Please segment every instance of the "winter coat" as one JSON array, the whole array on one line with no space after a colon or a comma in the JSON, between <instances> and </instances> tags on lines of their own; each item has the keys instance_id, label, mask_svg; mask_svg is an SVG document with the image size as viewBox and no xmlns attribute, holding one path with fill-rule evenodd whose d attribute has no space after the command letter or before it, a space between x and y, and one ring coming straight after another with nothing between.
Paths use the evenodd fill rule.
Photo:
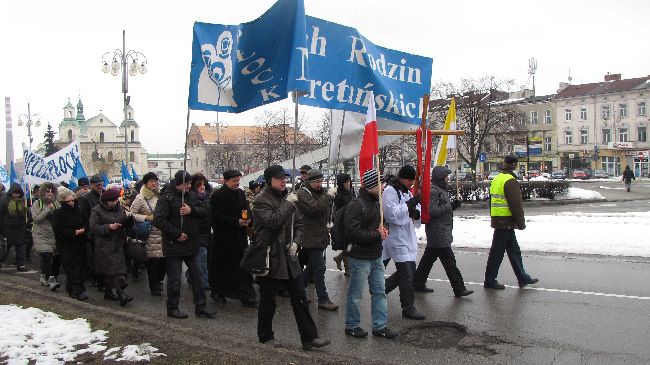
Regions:
<instances>
[{"instance_id":1,"label":"winter coat","mask_svg":"<svg viewBox=\"0 0 650 365\"><path fill-rule=\"evenodd\" d=\"M200 220L199 227L199 233L198 242L200 246L208 248L212 243L212 228L211 209L211 205L210 201L212 193L212 188L209 184L205 184L205 193L202 197L198 192L195 192L198 201L202 206L205 210L205 216Z\"/></svg>"},{"instance_id":2,"label":"winter coat","mask_svg":"<svg viewBox=\"0 0 650 365\"><path fill-rule=\"evenodd\" d=\"M407 189L400 185L390 185L385 188L382 196L384 215L385 220L388 224L389 234L383 244L382 258L385 260L390 258L396 262L403 262L416 261L417 251L417 242L416 229L420 227L420 220L414 220L409 216L408 207L406 203L412 196L411 192ZM419 203L416 209L420 210Z\"/></svg>"},{"instance_id":3,"label":"winter coat","mask_svg":"<svg viewBox=\"0 0 650 365\"><path fill-rule=\"evenodd\" d=\"M623 175L622 177L624 181L626 184L630 184L632 179L635 179L635 176L632 170L628 167L626 167L623 173Z\"/></svg>"},{"instance_id":4,"label":"winter coat","mask_svg":"<svg viewBox=\"0 0 650 365\"><path fill-rule=\"evenodd\" d=\"M210 199L211 223L214 233L210 264L210 270L215 281L214 285L218 291L238 286L241 275L239 265L248 244L247 228L239 226L239 219L242 219L242 210L247 210L248 218L251 219L252 213L248 205L244 192L238 188L233 190L224 184L219 189L215 190Z\"/></svg>"},{"instance_id":5,"label":"winter coat","mask_svg":"<svg viewBox=\"0 0 650 365\"><path fill-rule=\"evenodd\" d=\"M523 206L523 200L520 186L516 178L507 181L504 186L504 194L509 208L513 216L491 216L491 227L495 229L525 229L525 220ZM506 170L504 170L500 173L510 174L513 172Z\"/></svg>"},{"instance_id":6,"label":"winter coat","mask_svg":"<svg viewBox=\"0 0 650 365\"><path fill-rule=\"evenodd\" d=\"M380 215L378 198L363 188L361 188L358 197L354 199L347 205L344 218L345 224L345 236L350 245L348 256L356 259L369 260L375 260L381 257L382 253L382 241L380 233L377 230L380 224Z\"/></svg>"},{"instance_id":7,"label":"winter coat","mask_svg":"<svg viewBox=\"0 0 650 365\"><path fill-rule=\"evenodd\" d=\"M259 246L269 246L269 272L267 277L277 279L297 278L302 272L297 255L288 256L288 247L291 243L292 230L293 228L293 242L300 245L303 239L303 227L300 213L293 204L285 200L286 192L280 192L267 185L256 198L253 204L253 223L255 244Z\"/></svg>"},{"instance_id":8,"label":"winter coat","mask_svg":"<svg viewBox=\"0 0 650 365\"><path fill-rule=\"evenodd\" d=\"M133 215L134 219L136 223L141 223L146 221L148 216L152 222L155 209L159 198L159 193L156 191L154 192L143 186L138 194L130 206L130 211ZM147 252L147 256L150 258L163 258L162 237L162 232L152 224L151 227L150 234L145 245Z\"/></svg>"},{"instance_id":9,"label":"winter coat","mask_svg":"<svg viewBox=\"0 0 650 365\"><path fill-rule=\"evenodd\" d=\"M76 203L79 207L83 218L86 230L86 234L91 240L93 235L89 228L89 222L92 209L96 206L100 204L101 194L96 193L92 188L91 190L80 198Z\"/></svg>"},{"instance_id":10,"label":"winter coat","mask_svg":"<svg viewBox=\"0 0 650 365\"><path fill-rule=\"evenodd\" d=\"M24 193L20 185L16 183L12 183L9 190L0 200L0 226L1 234L11 241L24 240L27 228L28 209L24 201ZM20 195L18 199L12 199L11 196L14 193L19 193ZM11 206L18 208L12 211Z\"/></svg>"},{"instance_id":11,"label":"winter coat","mask_svg":"<svg viewBox=\"0 0 650 365\"><path fill-rule=\"evenodd\" d=\"M304 227L304 239L301 247L306 248L327 248L330 242L330 238L327 224L330 219L332 204L332 197L329 196L324 189L316 190L312 189L309 184L305 184L301 189L297 191L298 200L295 204L301 214Z\"/></svg>"},{"instance_id":12,"label":"winter coat","mask_svg":"<svg viewBox=\"0 0 650 365\"><path fill-rule=\"evenodd\" d=\"M185 204L191 208L190 214L183 216L181 228L181 217L180 213L181 203L181 192L172 183L168 183L163 189L154 211L154 218L153 225L159 229L162 233L163 253L165 257L177 257L194 256L198 251L198 227L201 218L205 216L205 208L197 202L196 195L192 190L184 194ZM177 240L183 232L188 236L188 240L182 242Z\"/></svg>"},{"instance_id":13,"label":"winter coat","mask_svg":"<svg viewBox=\"0 0 650 365\"><path fill-rule=\"evenodd\" d=\"M43 200L43 193L41 193L41 198L33 202L31 209L31 213L33 221L33 226L32 235L34 243L34 250L39 253L51 253L55 252L56 246L56 239L53 227L53 212L60 207L60 203L55 201L51 202L52 208ZM41 191L45 191L42 188Z\"/></svg>"},{"instance_id":14,"label":"winter coat","mask_svg":"<svg viewBox=\"0 0 650 365\"><path fill-rule=\"evenodd\" d=\"M350 180L350 176L347 174L341 173L337 175L336 181L337 185L337 190L336 194L334 198L334 203L335 211L346 206L356 195L354 190L355 189L351 188L347 191L344 187L344 182Z\"/></svg>"},{"instance_id":15,"label":"winter coat","mask_svg":"<svg viewBox=\"0 0 650 365\"><path fill-rule=\"evenodd\" d=\"M56 239L56 247L57 253L61 256L61 260L70 264L70 258L74 258L79 261L72 262L71 264L77 265L85 265L86 239L85 234L75 235L77 229L85 228L84 220L79 206L75 203L74 208L64 204L53 213L53 227Z\"/></svg>"},{"instance_id":16,"label":"winter coat","mask_svg":"<svg viewBox=\"0 0 650 365\"><path fill-rule=\"evenodd\" d=\"M113 208L109 208L105 203L101 203L92 209L89 223L90 229L94 236L95 256L95 273L107 276L126 275L125 245L127 237L125 231L129 226L133 224L133 219L119 203ZM115 230L111 230L108 225L113 223L119 223L123 226Z\"/></svg>"},{"instance_id":17,"label":"winter coat","mask_svg":"<svg viewBox=\"0 0 650 365\"><path fill-rule=\"evenodd\" d=\"M446 175L446 169L439 172L434 168L432 179L433 181L430 192L429 207L429 223L425 224L425 228L427 239L427 246L434 248L443 248L450 247L453 240L452 232L453 228L453 211L445 181Z\"/></svg>"}]
</instances>

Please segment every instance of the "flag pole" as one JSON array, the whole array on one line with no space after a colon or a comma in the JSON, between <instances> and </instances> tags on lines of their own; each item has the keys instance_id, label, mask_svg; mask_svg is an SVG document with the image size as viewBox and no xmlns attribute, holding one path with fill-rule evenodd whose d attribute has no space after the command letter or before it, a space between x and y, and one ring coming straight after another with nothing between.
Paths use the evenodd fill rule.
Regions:
<instances>
[{"instance_id":1,"label":"flag pole","mask_svg":"<svg viewBox=\"0 0 650 365\"><path fill-rule=\"evenodd\" d=\"M297 140L298 118L299 113L298 102L298 91L294 89L293 93L294 109L294 117L293 150L292 173L291 172L292 180L292 184L291 191L294 192L296 183L295 179L296 177L295 173L296 169L296 160Z\"/></svg>"},{"instance_id":2,"label":"flag pole","mask_svg":"<svg viewBox=\"0 0 650 365\"><path fill-rule=\"evenodd\" d=\"M376 167L378 178L379 193L378 195L379 199L380 217L380 228L384 229L383 210L382 193L383 183L381 177L379 161L379 154L376 154Z\"/></svg>"},{"instance_id":3,"label":"flag pole","mask_svg":"<svg viewBox=\"0 0 650 365\"><path fill-rule=\"evenodd\" d=\"M187 171L187 154L188 140L189 128L190 112L191 110L188 105L186 121L186 128L184 145L183 174L182 183L183 181L183 188L181 191L181 209L184 205L185 189L184 187L185 183L185 178ZM180 228L182 233L183 227L183 215L180 215ZM171 180L171 175L170 178Z\"/></svg>"},{"instance_id":4,"label":"flag pole","mask_svg":"<svg viewBox=\"0 0 650 365\"><path fill-rule=\"evenodd\" d=\"M459 181L458 177L459 173L458 162L458 142L457 139L454 147L455 163L456 172L455 174L456 180L456 199L460 201L459 186Z\"/></svg>"}]
</instances>

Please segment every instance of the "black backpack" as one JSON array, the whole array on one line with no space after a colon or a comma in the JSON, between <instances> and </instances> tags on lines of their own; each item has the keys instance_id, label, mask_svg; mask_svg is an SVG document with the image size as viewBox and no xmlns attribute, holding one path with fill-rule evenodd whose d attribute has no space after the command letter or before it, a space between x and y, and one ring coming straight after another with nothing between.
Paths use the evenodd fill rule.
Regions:
<instances>
[{"instance_id":1,"label":"black backpack","mask_svg":"<svg viewBox=\"0 0 650 365\"><path fill-rule=\"evenodd\" d=\"M344 250L346 245L345 228L345 213L351 202L356 200L360 202L363 211L365 214L365 207L363 203L358 199L354 197L346 206L342 207L336 211L334 220L333 225L330 230L330 233L332 245L332 249L336 251L340 250Z\"/></svg>"}]
</instances>

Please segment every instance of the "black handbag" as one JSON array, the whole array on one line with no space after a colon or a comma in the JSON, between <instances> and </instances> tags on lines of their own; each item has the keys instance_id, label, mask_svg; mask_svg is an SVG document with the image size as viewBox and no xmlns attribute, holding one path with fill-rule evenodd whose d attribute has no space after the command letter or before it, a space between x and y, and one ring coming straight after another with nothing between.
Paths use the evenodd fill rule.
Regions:
<instances>
[{"instance_id":1,"label":"black handbag","mask_svg":"<svg viewBox=\"0 0 650 365\"><path fill-rule=\"evenodd\" d=\"M136 239L131 238L127 238L126 251L126 255L130 258L140 263L146 263L148 260L148 256L145 244L143 241Z\"/></svg>"},{"instance_id":2,"label":"black handbag","mask_svg":"<svg viewBox=\"0 0 650 365\"><path fill-rule=\"evenodd\" d=\"M242 259L240 262L240 267L253 275L264 276L268 274L269 270L269 258L270 246L250 244L245 251Z\"/></svg>"}]
</instances>

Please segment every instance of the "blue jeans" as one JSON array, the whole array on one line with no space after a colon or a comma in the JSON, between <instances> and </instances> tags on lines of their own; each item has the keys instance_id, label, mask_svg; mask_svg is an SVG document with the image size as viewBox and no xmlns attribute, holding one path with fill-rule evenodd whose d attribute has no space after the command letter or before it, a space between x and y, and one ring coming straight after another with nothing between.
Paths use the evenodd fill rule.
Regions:
<instances>
[{"instance_id":1,"label":"blue jeans","mask_svg":"<svg viewBox=\"0 0 650 365\"><path fill-rule=\"evenodd\" d=\"M196 265L201 282L203 288L205 289L209 288L208 275L208 263L207 265L208 257L208 252L207 247L199 246L197 254L195 257ZM188 284L191 279L188 271L185 272L185 273Z\"/></svg>"},{"instance_id":2,"label":"blue jeans","mask_svg":"<svg viewBox=\"0 0 650 365\"><path fill-rule=\"evenodd\" d=\"M346 328L351 329L359 327L360 322L359 303L362 298L362 294L366 280L368 281L371 298L371 307L372 327L374 332L386 328L388 315L387 310L387 301L385 291L384 266L380 257L374 260L362 260L349 257L349 264L350 282L348 290L346 310Z\"/></svg>"},{"instance_id":3,"label":"blue jeans","mask_svg":"<svg viewBox=\"0 0 650 365\"><path fill-rule=\"evenodd\" d=\"M308 286L309 280L313 278L317 294L319 304L329 303L330 299L325 285L325 273L326 269L325 260L325 249L319 248L302 248L306 253L308 260L306 267L303 272L303 282L305 287Z\"/></svg>"},{"instance_id":4,"label":"blue jeans","mask_svg":"<svg viewBox=\"0 0 650 365\"><path fill-rule=\"evenodd\" d=\"M485 280L485 284L494 284L497 280L497 275L505 253L507 253L510 263L519 283L530 281L531 277L524 270L520 248L517 241L514 229L495 229L486 267Z\"/></svg>"}]
</instances>

